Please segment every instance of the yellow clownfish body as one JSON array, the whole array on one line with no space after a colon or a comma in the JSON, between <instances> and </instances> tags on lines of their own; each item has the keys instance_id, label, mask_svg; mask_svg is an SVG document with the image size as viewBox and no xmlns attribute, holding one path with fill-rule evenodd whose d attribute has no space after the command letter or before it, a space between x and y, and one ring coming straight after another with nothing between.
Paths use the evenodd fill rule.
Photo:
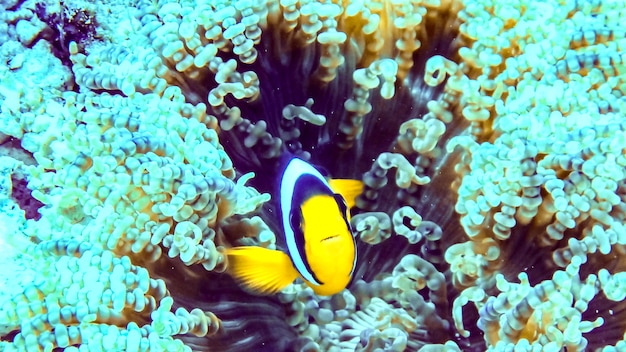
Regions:
<instances>
[{"instance_id":1,"label":"yellow clownfish body","mask_svg":"<svg viewBox=\"0 0 626 352\"><path fill-rule=\"evenodd\" d=\"M228 272L245 287L261 294L275 294L299 277L319 295L331 295L339 292L347 286L351 278L356 262L356 247L349 222L349 208L353 206L355 197L363 190L362 182L354 180L326 180L317 169L301 159L291 158L282 172L279 190L280 213L287 253L281 251L249 246L226 249L228 260Z\"/></svg>"}]
</instances>

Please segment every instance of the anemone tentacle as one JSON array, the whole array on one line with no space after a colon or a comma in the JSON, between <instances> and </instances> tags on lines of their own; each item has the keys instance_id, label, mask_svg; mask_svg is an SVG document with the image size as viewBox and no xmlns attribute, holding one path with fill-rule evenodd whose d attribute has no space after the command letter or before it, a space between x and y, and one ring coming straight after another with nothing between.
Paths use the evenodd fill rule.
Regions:
<instances>
[{"instance_id":1,"label":"anemone tentacle","mask_svg":"<svg viewBox=\"0 0 626 352\"><path fill-rule=\"evenodd\" d=\"M233 1L154 0L60 3L29 0L0 3L0 148L0 244L3 248L0 278L0 351L69 349L249 351L434 350L623 350L626 345L625 311L626 127L625 3L620 1L501 1L495 0ZM365 186L351 215L359 257L351 284L337 295L322 298L298 281L274 297L256 296L239 288L225 272L228 265L222 248L243 245L280 249L276 203L269 194L276 177L275 165L288 152L319 166L332 177L360 179Z\"/></svg>"}]
</instances>

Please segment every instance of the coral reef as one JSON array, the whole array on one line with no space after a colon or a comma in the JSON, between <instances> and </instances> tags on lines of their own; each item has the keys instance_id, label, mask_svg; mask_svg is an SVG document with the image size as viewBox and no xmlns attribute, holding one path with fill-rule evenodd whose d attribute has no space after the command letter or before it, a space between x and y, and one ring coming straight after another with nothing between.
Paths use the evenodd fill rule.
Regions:
<instances>
[{"instance_id":1,"label":"coral reef","mask_svg":"<svg viewBox=\"0 0 626 352\"><path fill-rule=\"evenodd\" d=\"M207 350L211 351L496 350L619 350L626 347L624 261L626 238L626 122L625 3L618 1L357 1L353 2L277 1L138 1L111 3L8 1L0 2L0 143L0 243L3 247L0 298L0 350ZM221 249L238 245L280 246L274 199L267 193L276 177L274 166L282 154L289 152L320 166L333 177L362 179L366 188L357 199L351 220L358 242L358 262L351 285L339 294L323 298L296 281L273 298L242 291L224 272L228 264Z\"/></svg>"}]
</instances>

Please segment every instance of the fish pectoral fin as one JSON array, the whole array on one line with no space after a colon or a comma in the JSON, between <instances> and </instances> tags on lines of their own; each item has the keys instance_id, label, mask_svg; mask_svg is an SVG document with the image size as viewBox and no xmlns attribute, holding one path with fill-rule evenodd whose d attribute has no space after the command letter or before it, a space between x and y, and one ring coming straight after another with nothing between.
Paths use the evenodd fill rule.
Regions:
<instances>
[{"instance_id":1,"label":"fish pectoral fin","mask_svg":"<svg viewBox=\"0 0 626 352\"><path fill-rule=\"evenodd\" d=\"M347 208L350 209L355 205L355 200L357 196L363 192L364 187L363 182L359 180L345 179L332 179L328 181L333 191L341 195L345 199Z\"/></svg>"},{"instance_id":2,"label":"fish pectoral fin","mask_svg":"<svg viewBox=\"0 0 626 352\"><path fill-rule=\"evenodd\" d=\"M296 279L298 274L287 254L283 252L254 246L245 246L226 249L225 253L228 259L228 263L227 272L241 285L247 289L260 294L270 295L277 293Z\"/></svg>"},{"instance_id":3,"label":"fish pectoral fin","mask_svg":"<svg viewBox=\"0 0 626 352\"><path fill-rule=\"evenodd\" d=\"M333 236L328 236L324 238L319 242L322 242L329 241L335 239L339 237L339 235L331 235Z\"/></svg>"}]
</instances>

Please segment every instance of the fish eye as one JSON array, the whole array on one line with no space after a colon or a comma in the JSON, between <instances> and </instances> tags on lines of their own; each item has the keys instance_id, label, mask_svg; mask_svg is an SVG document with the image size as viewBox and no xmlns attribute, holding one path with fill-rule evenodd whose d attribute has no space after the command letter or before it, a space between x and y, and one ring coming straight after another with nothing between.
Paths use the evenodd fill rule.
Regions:
<instances>
[{"instance_id":1,"label":"fish eye","mask_svg":"<svg viewBox=\"0 0 626 352\"><path fill-rule=\"evenodd\" d=\"M289 221L291 226L294 231L299 230L301 229L302 217L302 215L299 209L292 209L289 215Z\"/></svg>"}]
</instances>

